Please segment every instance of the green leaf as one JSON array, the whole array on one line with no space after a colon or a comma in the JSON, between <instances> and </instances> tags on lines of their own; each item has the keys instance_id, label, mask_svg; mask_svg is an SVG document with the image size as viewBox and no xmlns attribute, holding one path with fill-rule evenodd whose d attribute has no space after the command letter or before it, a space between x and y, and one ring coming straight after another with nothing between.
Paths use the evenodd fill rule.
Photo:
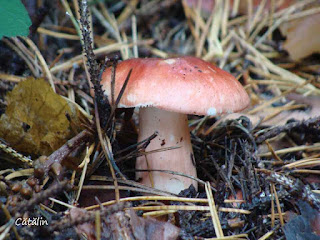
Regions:
<instances>
[{"instance_id":1,"label":"green leaf","mask_svg":"<svg viewBox=\"0 0 320 240\"><path fill-rule=\"evenodd\" d=\"M29 33L29 28L31 24L31 21L29 16L24 6L21 2L20 0L0 0L0 40L1 40L3 36L11 37L18 36L27 36Z\"/></svg>"}]
</instances>

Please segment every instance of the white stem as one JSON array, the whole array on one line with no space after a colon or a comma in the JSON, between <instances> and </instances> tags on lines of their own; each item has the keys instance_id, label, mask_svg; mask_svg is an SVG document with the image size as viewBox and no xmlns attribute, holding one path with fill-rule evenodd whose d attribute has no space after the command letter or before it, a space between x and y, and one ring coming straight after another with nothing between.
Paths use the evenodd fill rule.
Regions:
<instances>
[{"instance_id":1,"label":"white stem","mask_svg":"<svg viewBox=\"0 0 320 240\"><path fill-rule=\"evenodd\" d=\"M144 169L167 170L179 172L188 175L196 177L196 170L190 137L187 115L173 112L166 111L151 107L140 108L140 122L139 124L140 128L138 141L142 141L150 136L156 131L160 134L154 139L150 143L146 150L146 152L172 147L178 147L180 148L152 153L137 158L136 169ZM141 179L141 183L150 186L154 185L155 188L177 194L182 190L189 187L192 183L197 190L197 182L185 177L161 172L155 171L149 172L137 172L137 179Z\"/></svg>"}]
</instances>

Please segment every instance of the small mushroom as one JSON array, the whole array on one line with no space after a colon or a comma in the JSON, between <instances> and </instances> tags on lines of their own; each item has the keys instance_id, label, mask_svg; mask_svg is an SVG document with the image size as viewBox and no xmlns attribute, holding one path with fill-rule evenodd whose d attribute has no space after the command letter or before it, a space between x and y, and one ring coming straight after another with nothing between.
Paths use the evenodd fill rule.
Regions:
<instances>
[{"instance_id":1,"label":"small mushroom","mask_svg":"<svg viewBox=\"0 0 320 240\"><path fill-rule=\"evenodd\" d=\"M115 90L115 97L117 97L130 69L133 69L127 85L118 107L125 108L140 107L139 120L139 141L146 139L156 131L160 134L150 143L146 150L149 154L138 157L136 163L136 169L167 170L178 172L195 177L197 176L195 162L189 132L187 114L206 115L214 116L225 113L230 113L242 110L249 104L249 98L246 92L239 82L230 74L212 64L195 57L182 57L178 58L160 59L152 58L127 60L118 64L116 69ZM143 184L176 194L193 184L197 190L197 182L187 177L156 171L149 172L139 172L135 175ZM111 68L107 68L103 74L101 83L109 99L111 94ZM175 148L170 150L160 151L166 148Z\"/></svg>"}]
</instances>

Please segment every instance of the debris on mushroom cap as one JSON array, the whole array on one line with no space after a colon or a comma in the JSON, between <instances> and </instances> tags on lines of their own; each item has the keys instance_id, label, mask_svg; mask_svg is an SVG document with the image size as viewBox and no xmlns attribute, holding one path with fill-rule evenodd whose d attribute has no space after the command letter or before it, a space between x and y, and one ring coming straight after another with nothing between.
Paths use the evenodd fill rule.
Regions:
<instances>
[{"instance_id":1,"label":"debris on mushroom cap","mask_svg":"<svg viewBox=\"0 0 320 240\"><path fill-rule=\"evenodd\" d=\"M281 33L286 35L287 39L283 45L284 49L288 52L291 58L296 61L312 54L313 53L320 52L320 34L319 30L320 22L320 13L319 13L308 16L304 17L304 18L285 23L280 26Z\"/></svg>"},{"instance_id":2,"label":"debris on mushroom cap","mask_svg":"<svg viewBox=\"0 0 320 240\"><path fill-rule=\"evenodd\" d=\"M249 99L248 95L240 83L230 74L212 64L195 57L179 57L181 58L160 59L154 58L138 59L132 59L124 61L118 64L116 69L115 92L115 97L117 97L130 69L132 69L132 73L120 102L119 107L154 107L165 110L188 114L205 115L214 115L239 111L247 107L249 103ZM101 83L106 94L110 99L111 93L111 68L107 68L103 74Z\"/></svg>"}]
</instances>

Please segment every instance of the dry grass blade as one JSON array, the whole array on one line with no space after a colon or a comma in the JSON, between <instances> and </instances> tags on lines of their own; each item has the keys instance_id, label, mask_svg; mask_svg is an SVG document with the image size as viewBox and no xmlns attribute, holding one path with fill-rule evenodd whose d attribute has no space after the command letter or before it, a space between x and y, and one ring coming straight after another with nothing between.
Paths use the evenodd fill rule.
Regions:
<instances>
[{"instance_id":1,"label":"dry grass blade","mask_svg":"<svg viewBox=\"0 0 320 240\"><path fill-rule=\"evenodd\" d=\"M124 47L131 47L135 45L150 45L155 41L151 40L142 40L137 42L137 44L131 43L116 43L101 47L97 49L93 50L94 54L97 56L106 55L113 52L120 50ZM75 64L80 64L83 62L82 55L78 55L62 63L51 68L51 73L56 73L59 71L64 71L70 69Z\"/></svg>"},{"instance_id":2,"label":"dry grass blade","mask_svg":"<svg viewBox=\"0 0 320 240\"><path fill-rule=\"evenodd\" d=\"M27 176L31 176L33 174L34 170L33 168L27 168L29 169L18 170L20 171L15 171L9 174L4 178L7 180L11 180L15 178Z\"/></svg>"},{"instance_id":3,"label":"dry grass blade","mask_svg":"<svg viewBox=\"0 0 320 240\"><path fill-rule=\"evenodd\" d=\"M41 27L40 26L37 30L37 32L50 36L57 38L59 38L71 40L75 40L79 41L80 39L81 38L77 35L75 35L64 33L52 31Z\"/></svg>"},{"instance_id":4,"label":"dry grass blade","mask_svg":"<svg viewBox=\"0 0 320 240\"><path fill-rule=\"evenodd\" d=\"M51 197L50 196L49 200L60 205L70 209L72 208L76 208L76 207L67 203Z\"/></svg>"},{"instance_id":5,"label":"dry grass blade","mask_svg":"<svg viewBox=\"0 0 320 240\"><path fill-rule=\"evenodd\" d=\"M248 239L248 235L246 234L236 234L232 236L228 236L213 238L205 238L205 240L244 240Z\"/></svg>"},{"instance_id":6,"label":"dry grass blade","mask_svg":"<svg viewBox=\"0 0 320 240\"><path fill-rule=\"evenodd\" d=\"M188 198L169 196L140 196L138 197L132 197L122 198L121 197L120 202L140 201L175 201L191 203L208 203L208 200L206 199ZM117 202L114 200L112 200L107 202L102 203L102 206L108 206L113 204ZM86 208L88 210L101 207L100 206L100 205L95 205L91 206Z\"/></svg>"},{"instance_id":7,"label":"dry grass blade","mask_svg":"<svg viewBox=\"0 0 320 240\"><path fill-rule=\"evenodd\" d=\"M310 80L306 82L295 86L289 89L284 92L282 92L280 96L275 97L268 101L267 101L260 105L249 111L248 110L248 114L252 114L256 113L261 110L265 108L273 103L274 103L287 95L292 92L299 88L300 88L310 83L313 80Z\"/></svg>"},{"instance_id":8,"label":"dry grass blade","mask_svg":"<svg viewBox=\"0 0 320 240\"><path fill-rule=\"evenodd\" d=\"M15 222L7 208L2 202L0 202L0 206L3 211L4 214L8 221L7 225L0 235L0 239L5 239L7 234L11 229L12 228L15 235L16 239L20 240L22 238L19 235L15 225L14 226L14 222Z\"/></svg>"},{"instance_id":9,"label":"dry grass blade","mask_svg":"<svg viewBox=\"0 0 320 240\"><path fill-rule=\"evenodd\" d=\"M139 193L156 194L167 196L170 196L170 192L160 191L150 187L148 189L147 187L145 188L141 186L137 187L123 186L118 186L117 185L117 189L122 190L135 192ZM113 185L87 185L82 187L84 188L82 189L104 190L112 190L116 189L116 187ZM120 179L116 181L119 182L120 180Z\"/></svg>"},{"instance_id":10,"label":"dry grass blade","mask_svg":"<svg viewBox=\"0 0 320 240\"><path fill-rule=\"evenodd\" d=\"M95 214L95 233L96 233L95 235L97 240L100 240L101 238L101 220L100 211L96 211Z\"/></svg>"},{"instance_id":11,"label":"dry grass blade","mask_svg":"<svg viewBox=\"0 0 320 240\"><path fill-rule=\"evenodd\" d=\"M79 185L78 191L76 196L75 201L78 202L81 192L85 178L87 170L88 165L90 161L90 156L92 153L94 149L94 144L93 144L89 147L91 148L86 147L86 153L83 161L79 166L79 168L82 168L81 176L79 181Z\"/></svg>"},{"instance_id":12,"label":"dry grass blade","mask_svg":"<svg viewBox=\"0 0 320 240\"><path fill-rule=\"evenodd\" d=\"M28 56L27 52L24 51L19 48L20 47L10 41L8 40L10 39L3 38L3 40L1 40L19 55L25 62L32 73L34 77L35 76L38 77L38 67L37 69L35 65L34 67L33 61ZM15 39L11 39L14 41L15 41Z\"/></svg>"},{"instance_id":13,"label":"dry grass blade","mask_svg":"<svg viewBox=\"0 0 320 240\"><path fill-rule=\"evenodd\" d=\"M127 179L126 180L118 179L118 182L125 185L133 186L134 187L129 190L135 191L139 191L139 189L143 192L147 193L150 195L171 196L177 196L173 194L168 192L152 188L145 185L139 183L135 181ZM109 182L113 182L113 179L108 177L98 176L93 176L89 178L92 180L105 181ZM114 187L112 186L102 186L104 187ZM91 187L89 186L83 186L86 187ZM120 186L118 187L122 187L124 186ZM112 189L114 188L110 188Z\"/></svg>"},{"instance_id":14,"label":"dry grass blade","mask_svg":"<svg viewBox=\"0 0 320 240\"><path fill-rule=\"evenodd\" d=\"M81 32L80 27L75 17L74 16L69 4L66 0L60 0L62 4L66 11L66 13L70 18L76 30L79 37L81 36ZM83 2L87 0L82 0ZM81 37L80 40L81 41L82 41Z\"/></svg>"},{"instance_id":15,"label":"dry grass blade","mask_svg":"<svg viewBox=\"0 0 320 240\"><path fill-rule=\"evenodd\" d=\"M167 205L163 206L143 206L131 207L130 209L134 210L151 211L167 210L184 211L209 211L210 209L210 207L206 206L199 206L181 205Z\"/></svg>"},{"instance_id":16,"label":"dry grass blade","mask_svg":"<svg viewBox=\"0 0 320 240\"><path fill-rule=\"evenodd\" d=\"M14 82L18 83L18 82L26 80L26 77L13 75L8 74L0 73L0 79L2 80Z\"/></svg>"},{"instance_id":17,"label":"dry grass blade","mask_svg":"<svg viewBox=\"0 0 320 240\"><path fill-rule=\"evenodd\" d=\"M274 184L271 184L270 188L271 196L271 227L274 227L275 223L275 218L274 203L274 187L273 189Z\"/></svg>"},{"instance_id":18,"label":"dry grass blade","mask_svg":"<svg viewBox=\"0 0 320 240\"><path fill-rule=\"evenodd\" d=\"M311 167L315 167L320 165L320 158L315 158L311 159L305 159L299 160L289 164L284 165L283 168L285 169L302 168Z\"/></svg>"},{"instance_id":19,"label":"dry grass blade","mask_svg":"<svg viewBox=\"0 0 320 240\"><path fill-rule=\"evenodd\" d=\"M44 58L38 48L30 38L24 37L24 41L29 45L29 47L33 49L40 62L41 67L42 65L43 72L48 79L49 82L54 92L56 92L55 87L53 80L53 78L48 66Z\"/></svg>"},{"instance_id":20,"label":"dry grass blade","mask_svg":"<svg viewBox=\"0 0 320 240\"><path fill-rule=\"evenodd\" d=\"M280 155L284 154L289 153L300 151L310 151L308 152L315 151L319 151L320 149L320 143L316 143L312 145L304 145L293 147L291 147L279 150L274 151L275 154ZM268 157L272 156L272 153L270 152L266 152L268 153L262 153L258 154L260 158L261 157Z\"/></svg>"},{"instance_id":21,"label":"dry grass blade","mask_svg":"<svg viewBox=\"0 0 320 240\"><path fill-rule=\"evenodd\" d=\"M276 189L274 184L271 184L273 191L273 195L274 193L276 203L277 209L279 216L281 226L284 226L284 221L281 209L280 203Z\"/></svg>"},{"instance_id":22,"label":"dry grass blade","mask_svg":"<svg viewBox=\"0 0 320 240\"><path fill-rule=\"evenodd\" d=\"M256 58L260 60L270 71L276 73L282 77L288 79L297 84L302 84L306 83L306 80L282 68L277 66L264 56L253 46L247 42L242 38L234 31L232 33L234 38L241 43L241 45L254 54ZM309 83L304 87L308 89L307 93L308 92L313 92L317 94L320 94L320 89L315 88L315 86L314 86Z\"/></svg>"},{"instance_id":23,"label":"dry grass blade","mask_svg":"<svg viewBox=\"0 0 320 240\"><path fill-rule=\"evenodd\" d=\"M276 161L274 164L282 164L283 162L282 160L275 152L268 140L267 139L266 143L270 152L271 152L272 156Z\"/></svg>"},{"instance_id":24,"label":"dry grass blade","mask_svg":"<svg viewBox=\"0 0 320 240\"><path fill-rule=\"evenodd\" d=\"M313 174L320 175L320 170L316 170L304 169L295 169L291 171L295 172L293 173L309 174Z\"/></svg>"},{"instance_id":25,"label":"dry grass blade","mask_svg":"<svg viewBox=\"0 0 320 240\"><path fill-rule=\"evenodd\" d=\"M139 1L137 0L133 0L129 1L127 5L123 10L117 20L118 24L120 24L127 19L130 15L135 9Z\"/></svg>"},{"instance_id":26,"label":"dry grass blade","mask_svg":"<svg viewBox=\"0 0 320 240\"><path fill-rule=\"evenodd\" d=\"M143 213L143 217L148 217L146 216L153 217L160 217L166 215L172 214L178 211L174 210L161 210L159 211L152 211Z\"/></svg>"},{"instance_id":27,"label":"dry grass blade","mask_svg":"<svg viewBox=\"0 0 320 240\"><path fill-rule=\"evenodd\" d=\"M270 238L274 233L274 231L272 230L268 232L258 239L259 240L265 240Z\"/></svg>"},{"instance_id":28,"label":"dry grass blade","mask_svg":"<svg viewBox=\"0 0 320 240\"><path fill-rule=\"evenodd\" d=\"M231 208L219 207L218 211L219 210L221 212L236 213L245 214L249 215L247 214L251 214L251 211L242 209Z\"/></svg>"},{"instance_id":29,"label":"dry grass blade","mask_svg":"<svg viewBox=\"0 0 320 240\"><path fill-rule=\"evenodd\" d=\"M224 236L221 225L215 205L214 199L212 194L211 187L209 182L207 182L205 186L206 192L208 199L209 207L212 220L215 231L216 234L218 238L224 237Z\"/></svg>"},{"instance_id":30,"label":"dry grass blade","mask_svg":"<svg viewBox=\"0 0 320 240\"><path fill-rule=\"evenodd\" d=\"M8 234L12 227L13 229L14 227L14 220L12 219L10 220L6 223L6 224L1 227L0 232L1 232L0 236L0 240L2 240L6 239L6 238ZM21 239L19 235L16 235L16 238L19 240Z\"/></svg>"},{"instance_id":31,"label":"dry grass blade","mask_svg":"<svg viewBox=\"0 0 320 240\"><path fill-rule=\"evenodd\" d=\"M132 23L132 37L134 45L133 48L133 56L136 58L140 57L139 56L138 51L138 47L136 43L137 43L138 36L137 35L137 24L136 17L134 14L131 19Z\"/></svg>"},{"instance_id":32,"label":"dry grass blade","mask_svg":"<svg viewBox=\"0 0 320 240\"><path fill-rule=\"evenodd\" d=\"M107 136L103 137L102 130L100 124L99 116L97 107L95 107L95 111L96 121L97 130L98 134L102 149L107 160L110 171L114 182L115 189L115 193L116 201L119 202L120 197L120 193L118 188L118 184L114 169L114 165L111 161L111 157L113 160L113 157L112 150L108 148L112 145L107 143L109 142L110 143Z\"/></svg>"},{"instance_id":33,"label":"dry grass blade","mask_svg":"<svg viewBox=\"0 0 320 240\"><path fill-rule=\"evenodd\" d=\"M132 69L130 69L124 82L123 86L122 86L118 96L117 97L117 98L114 104L110 115L108 120L107 125L108 126L111 121L112 120L116 109L121 99L121 97L122 97L127 85L131 75L132 71ZM114 85L115 79L114 75L113 73L112 80L112 81ZM112 90L112 95L115 95L113 94L114 90ZM114 67L113 69L115 69Z\"/></svg>"}]
</instances>

